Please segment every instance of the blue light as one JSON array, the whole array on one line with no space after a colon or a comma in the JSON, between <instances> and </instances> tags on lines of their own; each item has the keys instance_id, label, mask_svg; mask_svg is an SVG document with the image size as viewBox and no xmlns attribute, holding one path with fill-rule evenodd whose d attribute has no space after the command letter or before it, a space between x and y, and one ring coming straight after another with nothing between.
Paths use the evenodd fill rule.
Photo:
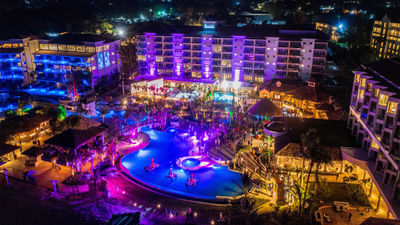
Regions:
<instances>
[{"instance_id":1,"label":"blue light","mask_svg":"<svg viewBox=\"0 0 400 225\"><path fill-rule=\"evenodd\" d=\"M110 65L110 56L109 51L105 51L107 52L104 52L104 61L105 67L109 67Z\"/></svg>"},{"instance_id":2,"label":"blue light","mask_svg":"<svg viewBox=\"0 0 400 225\"><path fill-rule=\"evenodd\" d=\"M97 53L98 67L98 69L103 69L104 67L103 54L104 53L101 52Z\"/></svg>"},{"instance_id":3,"label":"blue light","mask_svg":"<svg viewBox=\"0 0 400 225\"><path fill-rule=\"evenodd\" d=\"M47 36L52 37L57 37L60 35L57 33L47 33L46 32Z\"/></svg>"}]
</instances>

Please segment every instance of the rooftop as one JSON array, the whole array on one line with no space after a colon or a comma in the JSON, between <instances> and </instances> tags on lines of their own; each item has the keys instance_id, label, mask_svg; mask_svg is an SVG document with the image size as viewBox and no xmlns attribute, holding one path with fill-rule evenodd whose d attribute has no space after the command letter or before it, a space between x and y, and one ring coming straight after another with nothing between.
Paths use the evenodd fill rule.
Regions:
<instances>
[{"instance_id":1,"label":"rooftop","mask_svg":"<svg viewBox=\"0 0 400 225\"><path fill-rule=\"evenodd\" d=\"M184 34L188 36L196 36L200 37L204 34L210 34L216 37L246 36L253 38L278 37L290 40L295 39L308 38L312 38L326 41L328 38L323 32L317 31L313 25L298 25L294 26L288 25L268 25L248 27L241 27L241 28L230 26L218 26L213 30L205 30L200 26L169 25L160 23L153 23L139 31L138 33L154 32L158 35L170 35L174 33L179 33Z\"/></svg>"},{"instance_id":2,"label":"rooftop","mask_svg":"<svg viewBox=\"0 0 400 225\"><path fill-rule=\"evenodd\" d=\"M264 98L262 99L253 105L249 111L250 114L254 115L265 116L265 115L272 116L278 116L282 114L282 110L279 108L272 102L267 98Z\"/></svg>"},{"instance_id":3,"label":"rooftop","mask_svg":"<svg viewBox=\"0 0 400 225\"><path fill-rule=\"evenodd\" d=\"M19 147L17 146L6 144L4 143L0 143L0 156L1 156L5 155L17 149L19 149Z\"/></svg>"},{"instance_id":4,"label":"rooftop","mask_svg":"<svg viewBox=\"0 0 400 225\"><path fill-rule=\"evenodd\" d=\"M306 133L308 130L313 128L317 130L321 140L321 144L325 146L336 147L357 147L357 145L349 130L347 129L346 125L346 121L338 120L305 119L290 117L276 117L271 120L274 121L282 121L288 128L289 139L291 143L300 143L301 138L301 134Z\"/></svg>"},{"instance_id":5,"label":"rooftop","mask_svg":"<svg viewBox=\"0 0 400 225\"><path fill-rule=\"evenodd\" d=\"M324 102L329 100L329 95L323 92L322 88L318 86L312 86L309 85L305 86L286 92L286 94L291 95L295 98L301 100L306 100L314 102Z\"/></svg>"},{"instance_id":6,"label":"rooftop","mask_svg":"<svg viewBox=\"0 0 400 225\"><path fill-rule=\"evenodd\" d=\"M390 91L396 93L400 93L400 78L399 74L400 68L400 58L394 58L390 59L385 59L369 63L362 66L364 68L361 70L369 73L367 74L373 76L375 80L379 81L382 84L388 87L388 91ZM375 74L375 72L379 74L379 75ZM381 75L382 77L378 76Z\"/></svg>"},{"instance_id":7,"label":"rooftop","mask_svg":"<svg viewBox=\"0 0 400 225\"><path fill-rule=\"evenodd\" d=\"M34 146L30 148L22 153L22 154L27 156L36 157L42 154L44 149L39 147Z\"/></svg>"},{"instance_id":8,"label":"rooftop","mask_svg":"<svg viewBox=\"0 0 400 225\"><path fill-rule=\"evenodd\" d=\"M94 55L96 53L92 52L78 52L64 51L60 51L42 50L38 50L40 51L35 51L34 54L49 55L60 55L64 56L79 57L90 57Z\"/></svg>"},{"instance_id":9,"label":"rooftop","mask_svg":"<svg viewBox=\"0 0 400 225\"><path fill-rule=\"evenodd\" d=\"M45 141L45 144L48 144L61 147L65 149L70 149L72 150L78 148L90 140L103 132L107 128L101 127L103 126L99 126L97 127L92 127L88 129L84 130L72 129L73 128L68 129L61 133Z\"/></svg>"},{"instance_id":10,"label":"rooftop","mask_svg":"<svg viewBox=\"0 0 400 225\"><path fill-rule=\"evenodd\" d=\"M81 45L88 42L101 42L108 43L116 41L117 39L106 37L100 35L86 34L67 33L51 39L50 38L50 43L61 44Z\"/></svg>"}]
</instances>

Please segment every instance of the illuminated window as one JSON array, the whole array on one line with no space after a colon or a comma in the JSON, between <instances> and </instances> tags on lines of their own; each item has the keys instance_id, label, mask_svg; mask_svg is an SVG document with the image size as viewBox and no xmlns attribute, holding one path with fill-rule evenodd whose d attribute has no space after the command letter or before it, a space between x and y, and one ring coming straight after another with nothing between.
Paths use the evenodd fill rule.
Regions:
<instances>
[{"instance_id":1,"label":"illuminated window","mask_svg":"<svg viewBox=\"0 0 400 225\"><path fill-rule=\"evenodd\" d=\"M68 45L67 47L67 51L76 51L76 46Z\"/></svg>"},{"instance_id":2,"label":"illuminated window","mask_svg":"<svg viewBox=\"0 0 400 225\"><path fill-rule=\"evenodd\" d=\"M85 47L83 46L77 46L76 49L78 52L85 52Z\"/></svg>"},{"instance_id":3,"label":"illuminated window","mask_svg":"<svg viewBox=\"0 0 400 225\"><path fill-rule=\"evenodd\" d=\"M368 83L367 86L367 91L370 92L371 92L372 88L372 83Z\"/></svg>"},{"instance_id":4,"label":"illuminated window","mask_svg":"<svg viewBox=\"0 0 400 225\"><path fill-rule=\"evenodd\" d=\"M355 82L359 82L360 78L360 74L356 74L355 77Z\"/></svg>"},{"instance_id":5,"label":"illuminated window","mask_svg":"<svg viewBox=\"0 0 400 225\"><path fill-rule=\"evenodd\" d=\"M262 77L255 77L254 81L257 82L264 82L264 78Z\"/></svg>"},{"instance_id":6,"label":"illuminated window","mask_svg":"<svg viewBox=\"0 0 400 225\"><path fill-rule=\"evenodd\" d=\"M221 63L222 66L230 67L231 65L231 60L222 60Z\"/></svg>"},{"instance_id":7,"label":"illuminated window","mask_svg":"<svg viewBox=\"0 0 400 225\"><path fill-rule=\"evenodd\" d=\"M57 46L59 51L66 51L66 45L59 45Z\"/></svg>"},{"instance_id":8,"label":"illuminated window","mask_svg":"<svg viewBox=\"0 0 400 225\"><path fill-rule=\"evenodd\" d=\"M244 76L244 80L247 81L251 81L252 80L252 76Z\"/></svg>"},{"instance_id":9,"label":"illuminated window","mask_svg":"<svg viewBox=\"0 0 400 225\"><path fill-rule=\"evenodd\" d=\"M359 100L363 100L364 98L364 90L363 89L359 89L358 98Z\"/></svg>"},{"instance_id":10,"label":"illuminated window","mask_svg":"<svg viewBox=\"0 0 400 225\"><path fill-rule=\"evenodd\" d=\"M103 48L101 47L103 46L99 46L97 47L96 48L96 52L101 52Z\"/></svg>"},{"instance_id":11,"label":"illuminated window","mask_svg":"<svg viewBox=\"0 0 400 225\"><path fill-rule=\"evenodd\" d=\"M138 56L138 61L146 61L146 56L144 55L138 55L137 58Z\"/></svg>"},{"instance_id":12,"label":"illuminated window","mask_svg":"<svg viewBox=\"0 0 400 225\"><path fill-rule=\"evenodd\" d=\"M102 52L98 52L100 53L97 53L98 69L103 69L104 67L103 57L103 53Z\"/></svg>"},{"instance_id":13,"label":"illuminated window","mask_svg":"<svg viewBox=\"0 0 400 225\"><path fill-rule=\"evenodd\" d=\"M47 50L48 50L48 44L40 44L40 49Z\"/></svg>"},{"instance_id":14,"label":"illuminated window","mask_svg":"<svg viewBox=\"0 0 400 225\"><path fill-rule=\"evenodd\" d=\"M374 95L374 97L378 97L379 93L379 89L375 88L377 89L374 89L373 97Z\"/></svg>"},{"instance_id":15,"label":"illuminated window","mask_svg":"<svg viewBox=\"0 0 400 225\"><path fill-rule=\"evenodd\" d=\"M163 57L161 56L156 56L156 62L163 62Z\"/></svg>"},{"instance_id":16,"label":"illuminated window","mask_svg":"<svg viewBox=\"0 0 400 225\"><path fill-rule=\"evenodd\" d=\"M383 94L380 94L378 104L384 106L386 106L388 101L388 96Z\"/></svg>"},{"instance_id":17,"label":"illuminated window","mask_svg":"<svg viewBox=\"0 0 400 225\"><path fill-rule=\"evenodd\" d=\"M108 45L104 45L103 47L104 51L110 50L109 49L110 46Z\"/></svg>"},{"instance_id":18,"label":"illuminated window","mask_svg":"<svg viewBox=\"0 0 400 225\"><path fill-rule=\"evenodd\" d=\"M387 112L394 114L396 114L397 109L398 105L399 104L395 102L391 102L391 100L388 105Z\"/></svg>"},{"instance_id":19,"label":"illuminated window","mask_svg":"<svg viewBox=\"0 0 400 225\"><path fill-rule=\"evenodd\" d=\"M213 51L216 52L221 52L222 50L222 46L218 45L214 45L213 47Z\"/></svg>"},{"instance_id":20,"label":"illuminated window","mask_svg":"<svg viewBox=\"0 0 400 225\"><path fill-rule=\"evenodd\" d=\"M105 51L104 54L104 61L105 67L109 67L110 65L110 56L109 51Z\"/></svg>"},{"instance_id":21,"label":"illuminated window","mask_svg":"<svg viewBox=\"0 0 400 225\"><path fill-rule=\"evenodd\" d=\"M86 47L86 52L95 52L95 48L93 47Z\"/></svg>"},{"instance_id":22,"label":"illuminated window","mask_svg":"<svg viewBox=\"0 0 400 225\"><path fill-rule=\"evenodd\" d=\"M362 78L364 79L361 79L361 81L360 86L365 88L366 84L366 79Z\"/></svg>"}]
</instances>

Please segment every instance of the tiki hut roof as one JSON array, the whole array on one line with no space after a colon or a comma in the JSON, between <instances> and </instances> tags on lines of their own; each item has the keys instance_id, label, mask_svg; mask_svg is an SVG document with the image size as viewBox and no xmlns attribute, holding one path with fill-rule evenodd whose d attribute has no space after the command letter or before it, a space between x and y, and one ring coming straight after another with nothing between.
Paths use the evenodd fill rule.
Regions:
<instances>
[{"instance_id":1,"label":"tiki hut roof","mask_svg":"<svg viewBox=\"0 0 400 225\"><path fill-rule=\"evenodd\" d=\"M48 144L61 147L65 149L74 149L79 148L79 147L106 130L106 128L101 126L96 126L98 127L92 127L88 129L84 130L74 129L70 128L59 134L45 141L45 144Z\"/></svg>"},{"instance_id":2,"label":"tiki hut roof","mask_svg":"<svg viewBox=\"0 0 400 225\"><path fill-rule=\"evenodd\" d=\"M253 105L249 111L249 114L254 115L266 116L264 115L272 116L278 116L282 114L282 110L279 108L272 102L267 98L264 98L262 99Z\"/></svg>"}]
</instances>

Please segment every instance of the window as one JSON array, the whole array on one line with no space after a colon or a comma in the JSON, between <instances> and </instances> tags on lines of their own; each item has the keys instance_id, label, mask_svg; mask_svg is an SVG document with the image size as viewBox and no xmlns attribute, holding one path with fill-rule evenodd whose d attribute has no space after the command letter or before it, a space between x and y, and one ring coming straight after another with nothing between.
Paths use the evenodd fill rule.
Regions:
<instances>
[{"instance_id":1,"label":"window","mask_svg":"<svg viewBox=\"0 0 400 225\"><path fill-rule=\"evenodd\" d=\"M100 53L97 53L98 67L98 69L103 69L104 67L103 57L103 53L102 52L98 52Z\"/></svg>"},{"instance_id":2,"label":"window","mask_svg":"<svg viewBox=\"0 0 400 225\"><path fill-rule=\"evenodd\" d=\"M163 57L161 56L156 56L156 62L163 62Z\"/></svg>"},{"instance_id":3,"label":"window","mask_svg":"<svg viewBox=\"0 0 400 225\"><path fill-rule=\"evenodd\" d=\"M390 101L388 105L387 112L394 114L396 114L398 103L394 102L392 102Z\"/></svg>"},{"instance_id":4,"label":"window","mask_svg":"<svg viewBox=\"0 0 400 225\"><path fill-rule=\"evenodd\" d=\"M364 79L361 79L360 87L364 87L365 89L366 83L366 79L362 78Z\"/></svg>"},{"instance_id":5,"label":"window","mask_svg":"<svg viewBox=\"0 0 400 225\"><path fill-rule=\"evenodd\" d=\"M67 47L67 51L76 51L76 47L74 46L68 45Z\"/></svg>"},{"instance_id":6,"label":"window","mask_svg":"<svg viewBox=\"0 0 400 225\"><path fill-rule=\"evenodd\" d=\"M95 52L95 48L93 47L86 47L86 52Z\"/></svg>"},{"instance_id":7,"label":"window","mask_svg":"<svg viewBox=\"0 0 400 225\"><path fill-rule=\"evenodd\" d=\"M378 97L379 93L379 89L375 88L374 91L373 95L374 97Z\"/></svg>"},{"instance_id":8,"label":"window","mask_svg":"<svg viewBox=\"0 0 400 225\"><path fill-rule=\"evenodd\" d=\"M363 100L364 98L364 90L363 89L359 89L358 98L359 100Z\"/></svg>"},{"instance_id":9,"label":"window","mask_svg":"<svg viewBox=\"0 0 400 225\"><path fill-rule=\"evenodd\" d=\"M222 66L225 66L230 67L231 65L231 60L222 60L221 63Z\"/></svg>"},{"instance_id":10,"label":"window","mask_svg":"<svg viewBox=\"0 0 400 225\"><path fill-rule=\"evenodd\" d=\"M378 104L384 106L386 106L388 101L388 96L383 94L380 94L379 99L379 100Z\"/></svg>"},{"instance_id":11,"label":"window","mask_svg":"<svg viewBox=\"0 0 400 225\"><path fill-rule=\"evenodd\" d=\"M66 51L66 45L58 45L58 50L61 51Z\"/></svg>"},{"instance_id":12,"label":"window","mask_svg":"<svg viewBox=\"0 0 400 225\"><path fill-rule=\"evenodd\" d=\"M48 44L40 44L40 49L47 50L48 50ZM3 46L4 46L4 45L3 44Z\"/></svg>"},{"instance_id":13,"label":"window","mask_svg":"<svg viewBox=\"0 0 400 225\"><path fill-rule=\"evenodd\" d=\"M146 61L146 56L144 55L139 55L137 56L138 60L139 61Z\"/></svg>"},{"instance_id":14,"label":"window","mask_svg":"<svg viewBox=\"0 0 400 225\"><path fill-rule=\"evenodd\" d=\"M356 74L355 77L355 82L359 82L360 78L360 74Z\"/></svg>"},{"instance_id":15,"label":"window","mask_svg":"<svg viewBox=\"0 0 400 225\"><path fill-rule=\"evenodd\" d=\"M110 56L109 51L105 51L104 54L104 61L105 67L109 67L110 65Z\"/></svg>"},{"instance_id":16,"label":"window","mask_svg":"<svg viewBox=\"0 0 400 225\"><path fill-rule=\"evenodd\" d=\"M49 45L49 50L57 50L57 45Z\"/></svg>"},{"instance_id":17,"label":"window","mask_svg":"<svg viewBox=\"0 0 400 225\"><path fill-rule=\"evenodd\" d=\"M76 49L78 52L85 52L85 47L83 46L77 46Z\"/></svg>"},{"instance_id":18,"label":"window","mask_svg":"<svg viewBox=\"0 0 400 225\"><path fill-rule=\"evenodd\" d=\"M213 51L216 52L221 52L222 48L222 46L218 45L214 45L213 47Z\"/></svg>"},{"instance_id":19,"label":"window","mask_svg":"<svg viewBox=\"0 0 400 225\"><path fill-rule=\"evenodd\" d=\"M379 149L379 147L377 143L373 140L372 139L371 146L372 148Z\"/></svg>"}]
</instances>

